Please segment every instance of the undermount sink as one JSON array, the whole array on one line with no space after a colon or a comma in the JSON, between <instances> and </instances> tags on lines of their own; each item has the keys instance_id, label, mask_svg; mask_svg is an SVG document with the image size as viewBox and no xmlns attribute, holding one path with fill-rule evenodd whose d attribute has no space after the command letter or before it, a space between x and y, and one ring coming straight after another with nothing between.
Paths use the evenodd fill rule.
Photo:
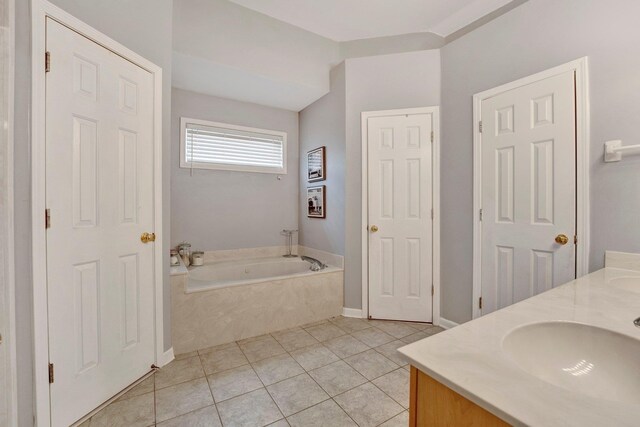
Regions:
<instances>
[{"instance_id":1,"label":"undermount sink","mask_svg":"<svg viewBox=\"0 0 640 427\"><path fill-rule=\"evenodd\" d=\"M640 329L637 339L598 327L578 323L557 321L538 323L521 326L512 331L504 338L503 348L523 370L542 380L564 389L597 398L640 405Z\"/></svg>"}]
</instances>

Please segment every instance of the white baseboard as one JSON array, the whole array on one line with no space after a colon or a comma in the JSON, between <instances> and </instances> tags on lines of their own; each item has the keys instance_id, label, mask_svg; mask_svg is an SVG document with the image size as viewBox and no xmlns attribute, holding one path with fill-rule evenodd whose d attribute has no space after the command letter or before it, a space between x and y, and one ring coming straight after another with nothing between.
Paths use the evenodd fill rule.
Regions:
<instances>
[{"instance_id":1,"label":"white baseboard","mask_svg":"<svg viewBox=\"0 0 640 427\"><path fill-rule=\"evenodd\" d=\"M439 326L445 329L450 329L457 326L459 324L441 317L439 321Z\"/></svg>"},{"instance_id":2,"label":"white baseboard","mask_svg":"<svg viewBox=\"0 0 640 427\"><path fill-rule=\"evenodd\" d=\"M341 314L345 317L361 318L363 317L362 310L360 309L356 309L343 307L343 314Z\"/></svg>"},{"instance_id":3,"label":"white baseboard","mask_svg":"<svg viewBox=\"0 0 640 427\"><path fill-rule=\"evenodd\" d=\"M172 346L170 349L166 351L160 356L158 362L157 360L158 366L160 368L166 365L171 362L175 358L173 348Z\"/></svg>"}]
</instances>

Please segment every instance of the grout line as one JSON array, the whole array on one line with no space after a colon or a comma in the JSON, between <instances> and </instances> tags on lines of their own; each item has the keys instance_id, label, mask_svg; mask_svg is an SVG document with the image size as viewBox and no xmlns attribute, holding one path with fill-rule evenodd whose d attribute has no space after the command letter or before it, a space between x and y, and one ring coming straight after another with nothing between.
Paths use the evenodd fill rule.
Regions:
<instances>
[{"instance_id":1,"label":"grout line","mask_svg":"<svg viewBox=\"0 0 640 427\"><path fill-rule=\"evenodd\" d=\"M262 335L271 337L284 351L284 353L277 354L261 359L253 361L249 361L247 355L240 345L238 341L234 342L241 352L247 361L245 364L231 368L208 374L204 370L204 365L202 358L201 350L195 351L198 357L202 368L205 373L204 377L207 382L220 422L222 423L218 408L218 402L215 402L210 386L208 377L219 373L246 366L250 367L275 405L278 409L284 420L288 422L288 418L313 407L330 400L334 402L351 420L355 421L339 403L334 399L337 397L364 385L370 383L378 390L402 408L400 412L385 420L381 424L390 420L396 417L407 410L403 405L377 386L373 381L383 376L400 369L404 369L404 367L395 362L376 349L395 341L401 341L406 345L402 340L371 324L365 328L349 332L341 328L331 320L327 318L327 323L311 326L308 328L329 324L336 327L346 334L334 337L324 341L320 341L303 327L299 327L318 342L290 351L285 349L282 344L273 334L281 331L278 331ZM302 375L305 374L328 396L328 398L297 412L293 413L286 417L267 388L269 387ZM351 388L340 393L335 396L331 396L309 373L313 371L336 363L341 360L348 365L353 370L364 377L367 381L364 383ZM275 382L267 386L258 374L254 366L258 362L287 354L302 370L303 372ZM394 369L370 380L363 375L346 361L346 359L363 353L372 350L397 367ZM293 352L297 352L318 344L339 359L337 360L309 370L305 369L293 356ZM350 337L363 344L368 347L367 349L345 357L341 357L333 352L325 343L334 339L341 338L346 336ZM372 347L362 341L352 334L366 330L371 328L391 336L393 340L378 346ZM225 400L220 403L254 392L260 389L256 389L241 394ZM402 338L425 331L416 329L414 333L407 335ZM185 415L203 408L200 408L179 416ZM155 398L155 377L154 379L154 400ZM154 405L154 415L155 413L155 403ZM293 330L297 328L289 328Z\"/></svg>"}]
</instances>

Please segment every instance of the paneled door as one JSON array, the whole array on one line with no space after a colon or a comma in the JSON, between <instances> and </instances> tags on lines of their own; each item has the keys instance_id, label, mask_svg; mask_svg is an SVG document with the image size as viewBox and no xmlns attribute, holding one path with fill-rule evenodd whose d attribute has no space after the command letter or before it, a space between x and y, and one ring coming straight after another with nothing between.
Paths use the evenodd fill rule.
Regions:
<instances>
[{"instance_id":1,"label":"paneled door","mask_svg":"<svg viewBox=\"0 0 640 427\"><path fill-rule=\"evenodd\" d=\"M433 113L371 117L367 118L368 159L369 306L370 318L427 322L432 321L432 242L433 238L432 221L432 159Z\"/></svg>"},{"instance_id":2,"label":"paneled door","mask_svg":"<svg viewBox=\"0 0 640 427\"><path fill-rule=\"evenodd\" d=\"M505 92L483 101L481 105L482 129L482 202L481 219L482 241L482 291L481 310L484 315L574 279L576 268L574 236L576 232L576 120L574 72L570 71Z\"/></svg>"},{"instance_id":3,"label":"paneled door","mask_svg":"<svg viewBox=\"0 0 640 427\"><path fill-rule=\"evenodd\" d=\"M47 233L47 270L49 337L49 357L53 368L50 380L52 426L69 426L149 371L155 359L153 242L142 243L141 234L153 231L154 211L153 77L150 73L48 17L47 22L47 48L52 62L46 78L46 202L49 215Z\"/></svg>"}]
</instances>

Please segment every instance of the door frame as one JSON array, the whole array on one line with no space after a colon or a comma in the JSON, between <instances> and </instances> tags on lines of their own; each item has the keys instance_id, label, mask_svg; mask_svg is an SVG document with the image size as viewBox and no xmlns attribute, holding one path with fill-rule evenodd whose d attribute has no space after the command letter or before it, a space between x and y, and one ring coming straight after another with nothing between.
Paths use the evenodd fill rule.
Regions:
<instances>
[{"instance_id":1,"label":"door frame","mask_svg":"<svg viewBox=\"0 0 640 427\"><path fill-rule=\"evenodd\" d=\"M368 118L403 115L431 114L433 119L432 128L434 135L432 146L432 206L433 210L432 233L432 283L433 287L432 304L432 324L438 326L440 323L440 185L440 106L424 107L401 109L361 112L361 154L362 174L361 185L362 209L361 221L362 239L361 243L362 255L362 318L369 318L369 267L368 198Z\"/></svg>"},{"instance_id":2,"label":"door frame","mask_svg":"<svg viewBox=\"0 0 640 427\"><path fill-rule=\"evenodd\" d=\"M32 63L31 126L31 187L32 219L33 332L34 408L37 426L49 426L51 422L50 390L48 373L49 345L47 302L46 235L45 227L46 191L45 169L46 161L45 145L46 125L46 107L45 102L46 86L45 71L46 29L45 22L47 17L52 19L146 70L152 74L154 81L153 141L154 145L154 227L156 234L154 253L154 281L155 365L162 366L173 358L172 349L164 352L163 277L164 273L162 223L162 68L134 52L61 9L45 0L32 0L32 26L31 59Z\"/></svg>"},{"instance_id":3,"label":"door frame","mask_svg":"<svg viewBox=\"0 0 640 427\"><path fill-rule=\"evenodd\" d=\"M482 315L479 303L482 291L482 256L482 230L480 218L480 210L482 206L482 134L479 127L482 102L487 99L497 95L526 85L571 71L575 72L576 134L576 233L579 239L576 251L576 277L580 277L589 272L589 251L590 241L589 218L590 211L589 180L589 158L590 136L589 105L588 76L588 57L583 57L578 59L508 83L476 94L473 97L473 214L473 280L472 303L472 320Z\"/></svg>"},{"instance_id":4,"label":"door frame","mask_svg":"<svg viewBox=\"0 0 640 427\"><path fill-rule=\"evenodd\" d=\"M2 338L2 343L6 348L5 366L0 367L6 375L5 382L7 389L4 397L7 411L5 421L10 425L17 425L18 421L17 386L17 361L16 330L15 267L14 200L14 147L15 141L14 134L15 64L15 0L7 0L6 10L8 26L5 41L9 48L7 58L6 70L7 74L7 106L6 115L8 126L6 131L5 164L5 186L3 190L6 203L6 223L0 225L0 227L6 227L6 239L2 242L4 258L0 260L0 265L4 265L4 306L0 308L0 316L3 316L5 329Z\"/></svg>"}]
</instances>

